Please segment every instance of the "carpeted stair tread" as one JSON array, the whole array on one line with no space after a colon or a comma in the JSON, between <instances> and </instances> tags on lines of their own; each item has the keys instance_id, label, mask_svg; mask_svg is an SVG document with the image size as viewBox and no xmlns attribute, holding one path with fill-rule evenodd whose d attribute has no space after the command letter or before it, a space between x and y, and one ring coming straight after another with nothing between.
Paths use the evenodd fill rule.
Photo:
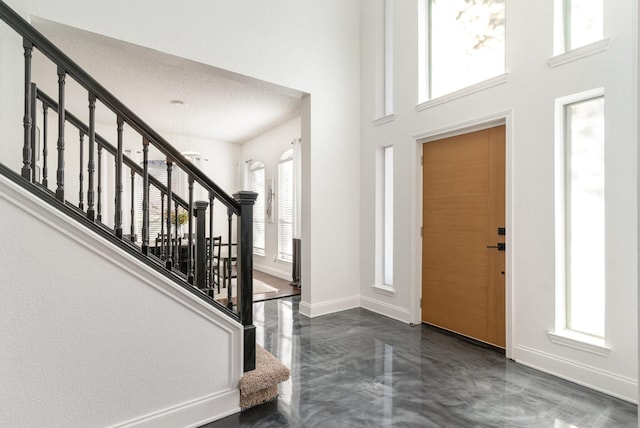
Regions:
<instances>
[{"instance_id":1,"label":"carpeted stair tread","mask_svg":"<svg viewBox=\"0 0 640 428\"><path fill-rule=\"evenodd\" d=\"M270 353L259 345L256 345L256 366L255 370L245 373L239 382L240 395L241 399L241 408L246 409L264 403L273 399L277 396L278 391L277 386L280 382L286 381L290 375L289 369Z\"/></svg>"}]
</instances>

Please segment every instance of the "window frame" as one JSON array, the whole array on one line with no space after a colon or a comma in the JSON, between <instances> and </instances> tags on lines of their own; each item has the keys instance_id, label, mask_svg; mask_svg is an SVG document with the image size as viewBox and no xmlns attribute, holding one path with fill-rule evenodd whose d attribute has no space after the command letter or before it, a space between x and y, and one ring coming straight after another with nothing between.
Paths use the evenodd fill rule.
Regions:
<instances>
[{"instance_id":1,"label":"window frame","mask_svg":"<svg viewBox=\"0 0 640 428\"><path fill-rule=\"evenodd\" d=\"M266 222L264 209L265 205L265 191L266 175L265 164L260 161L251 161L248 170L249 191L250 190L258 193L258 198L254 205L252 222L254 231L253 236L253 255L265 256L266 252ZM256 245L257 234L255 233L256 229L256 225L262 224L262 247ZM262 189L257 189L256 187L255 174L261 171L262 173Z\"/></svg>"},{"instance_id":2,"label":"window frame","mask_svg":"<svg viewBox=\"0 0 640 428\"><path fill-rule=\"evenodd\" d=\"M569 299L568 295L571 286L569 276L568 233L570 219L568 211L569 179L568 175L571 171L568 167L569 159L568 149L570 128L568 122L567 107L573 105L602 98L605 103L603 107L603 121L605 121L605 136L606 134L606 100L604 88L601 87L555 99L555 171L556 183L555 187L556 241L556 278L555 332L549 332L549 336L552 342L596 353L602 355L606 355L610 349L605 345L606 335L606 307L605 303L607 290L606 271L606 251L603 255L604 274L603 283L605 298L602 302L604 314L603 319L603 335L599 336L590 332L581 331L570 328ZM604 165L605 179L604 186L605 194L603 202L605 212L602 227L604 232L606 228L606 135L604 145L605 152ZM606 250L606 234L604 245Z\"/></svg>"},{"instance_id":3,"label":"window frame","mask_svg":"<svg viewBox=\"0 0 640 428\"><path fill-rule=\"evenodd\" d=\"M376 147L375 188L375 230L374 235L375 245L374 281L373 290L381 294L394 295L394 219L393 215L394 205L393 195L394 179L394 145Z\"/></svg>"},{"instance_id":4,"label":"window frame","mask_svg":"<svg viewBox=\"0 0 640 428\"><path fill-rule=\"evenodd\" d=\"M278 225L277 230L277 239L278 245L276 257L280 262L293 263L293 227L294 193L294 156L293 149L288 149L282 154L278 163L278 200L277 221ZM288 199L291 203L290 212L291 210L291 220L283 219L285 208L281 205L285 202L285 197L282 185L282 168L289 164L291 169L290 178L290 188L291 194ZM284 242L282 229L283 225L289 225L291 237L291 253L285 253L282 243Z\"/></svg>"},{"instance_id":5,"label":"window frame","mask_svg":"<svg viewBox=\"0 0 640 428\"><path fill-rule=\"evenodd\" d=\"M433 80L434 72L434 62L433 49L434 41L432 24L433 10L432 4L434 0L419 0L418 11L419 11L418 24L420 34L418 44L419 51L418 53L419 59L418 64L420 76L420 81L418 87L418 100L419 106L426 104L430 101L448 97L459 98L455 94L462 96L475 92L480 89L484 89L490 87L495 86L495 80L498 79L500 84L508 76L507 69L507 48L506 15L507 1L503 0L504 6L504 38L503 43L502 66L501 70L492 75L482 76L459 87L445 91L434 96L434 84ZM473 88L469 92L467 88Z\"/></svg>"},{"instance_id":6,"label":"window frame","mask_svg":"<svg viewBox=\"0 0 640 428\"><path fill-rule=\"evenodd\" d=\"M582 55L578 55L576 59L603 50L602 42L606 40L605 33L605 1L602 2L602 7L600 16L602 31L598 38L586 43L576 46L572 46L572 19L571 2L575 0L555 0L554 9L554 56L559 56L578 51L578 52L585 51Z\"/></svg>"}]
</instances>

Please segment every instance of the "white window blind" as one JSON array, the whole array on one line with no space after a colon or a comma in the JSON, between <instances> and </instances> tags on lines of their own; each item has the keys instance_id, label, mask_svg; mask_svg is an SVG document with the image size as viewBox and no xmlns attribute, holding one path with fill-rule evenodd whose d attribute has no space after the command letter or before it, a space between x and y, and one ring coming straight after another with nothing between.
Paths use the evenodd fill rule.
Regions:
<instances>
[{"instance_id":1,"label":"white window blind","mask_svg":"<svg viewBox=\"0 0 640 428\"><path fill-rule=\"evenodd\" d=\"M155 185L150 185L149 200L149 245L154 247L156 238L160 235L162 227L161 198L161 193ZM137 220L135 228L138 242L142 242L143 206L143 182L142 177L136 176L135 184L136 216ZM149 175L154 177L160 181L163 185L167 186L167 165L165 161L148 161L148 169ZM167 208L167 201L165 196L164 205L164 211L166 216Z\"/></svg>"},{"instance_id":2,"label":"white window blind","mask_svg":"<svg viewBox=\"0 0 640 428\"><path fill-rule=\"evenodd\" d=\"M249 190L258 193L258 196L254 206L253 215L253 250L254 254L261 255L265 255L265 168L262 162L257 161L252 163L249 169Z\"/></svg>"},{"instance_id":3,"label":"white window blind","mask_svg":"<svg viewBox=\"0 0 640 428\"><path fill-rule=\"evenodd\" d=\"M293 255L293 154L293 150L289 150L282 155L278 168L278 258L285 261L292 261Z\"/></svg>"}]
</instances>

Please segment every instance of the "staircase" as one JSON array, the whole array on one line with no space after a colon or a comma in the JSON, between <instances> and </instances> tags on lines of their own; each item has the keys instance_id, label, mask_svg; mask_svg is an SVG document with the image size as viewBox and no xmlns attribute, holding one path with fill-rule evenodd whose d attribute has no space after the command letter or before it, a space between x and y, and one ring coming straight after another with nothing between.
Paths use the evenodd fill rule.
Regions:
<instances>
[{"instance_id":1,"label":"staircase","mask_svg":"<svg viewBox=\"0 0 640 428\"><path fill-rule=\"evenodd\" d=\"M63 277L65 282L79 280L68 289L91 290L91 299L119 300L113 293L120 292L124 311L131 311L130 301L138 293L106 280L121 278L120 271L124 270L203 317L220 325L223 332L232 332L237 324L241 332L243 372L255 369L256 344L252 310L252 226L253 206L257 193L239 192L230 196L161 136L6 4L0 0L0 20L21 37L24 56L24 81L14 83L24 87L23 142L2 141L2 151L22 151L22 165L0 165L0 201L3 214L12 213L15 229L5 231L4 238L14 240L13 249L3 253L4 272L29 272L20 280L38 282L51 278L51 285ZM225 275L232 276L232 264L237 271L237 299L227 298L225 306L212 298L221 284L215 280L213 242L222 235L226 251ZM46 94L32 78L32 58L36 49L56 67L58 94ZM96 132L96 111L98 107L114 113L116 141L110 141ZM87 111L68 111L66 85L71 79L86 91ZM32 299L62 303L59 295L68 291L39 283L42 293ZM160 154L165 173L162 179L150 174L151 153ZM80 174L72 177L64 170L69 153L78 154ZM143 160L136 160L125 154L125 146L131 147L131 132L124 133L125 128L133 133ZM173 313L174 308L152 314L146 308L140 312L148 315L139 321L145 325L151 318L162 324L164 314ZM128 424L153 426L158 416L150 409L147 415ZM69 203L68 183L77 179L77 203ZM218 215L225 216L227 228L214 231L214 217ZM116 323L115 329L128 330L126 325L118 326L118 312L99 319ZM57 257L65 260L50 263L49 272L38 276L39 266L47 266L48 259ZM60 313L69 312L75 323L82 319L75 310L59 308ZM196 399L185 406L191 409L203 407L206 401ZM68 238L76 244L60 243L62 254L56 254L56 241ZM236 343L230 334L219 347L225 349ZM33 231L41 229L42 237L24 240ZM176 187L177 175L186 178L186 186ZM216 349L209 348L211 364L215 365ZM140 306L156 298L152 292ZM160 208L150 202L153 198L161 200ZM81 258L75 264L70 259L77 253ZM52 320L56 310L46 306ZM92 311L99 311L101 306L91 303ZM86 275L87 288L79 287ZM197 195L206 195L205 200L195 200ZM105 267L104 260L111 260L111 267ZM108 286L107 298L100 293ZM187 231L179 230L183 221ZM230 280L226 291L231 296ZM113 347L125 346L114 341ZM16 228L30 231L18 233ZM187 353L185 363L191 361Z\"/></svg>"}]
</instances>

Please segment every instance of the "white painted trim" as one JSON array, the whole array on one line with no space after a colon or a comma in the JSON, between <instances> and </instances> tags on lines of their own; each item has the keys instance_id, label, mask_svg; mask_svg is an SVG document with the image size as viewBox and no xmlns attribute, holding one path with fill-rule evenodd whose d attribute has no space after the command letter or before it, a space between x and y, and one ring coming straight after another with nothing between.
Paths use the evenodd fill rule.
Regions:
<instances>
[{"instance_id":1,"label":"white painted trim","mask_svg":"<svg viewBox=\"0 0 640 428\"><path fill-rule=\"evenodd\" d=\"M239 389L233 389L193 400L155 412L124 422L110 426L109 428L130 428L134 427L139 428L172 427L198 427L208 423L236 413L240 411L240 396Z\"/></svg>"},{"instance_id":2,"label":"white painted trim","mask_svg":"<svg viewBox=\"0 0 640 428\"><path fill-rule=\"evenodd\" d=\"M417 153L422 155L422 143L450 137L506 124L505 137L505 157L506 161L505 170L505 226L507 230L505 262L506 273L505 284L505 326L506 336L505 351L507 358L513 358L513 340L515 327L514 302L514 271L513 273L515 255L513 242L515 234L513 216L515 200L513 186L513 165L515 157L515 148L513 134L513 113L511 109L484 116L471 120L416 134L412 136L418 146ZM418 324L422 321L420 302L422 287L422 239L419 233L414 233L415 262L412 267L414 280L412 284L411 322ZM416 184L414 222L415 231L419 231L422 226L422 169L420 165L420 156L417 156L416 172L414 178Z\"/></svg>"},{"instance_id":3,"label":"white painted trim","mask_svg":"<svg viewBox=\"0 0 640 428\"><path fill-rule=\"evenodd\" d=\"M311 318L334 313L350 309L359 308L360 306L360 295L311 304L300 301L299 313L309 318Z\"/></svg>"},{"instance_id":4,"label":"white painted trim","mask_svg":"<svg viewBox=\"0 0 640 428\"><path fill-rule=\"evenodd\" d=\"M608 357L612 348L606 345L604 339L600 339L568 330L564 330L559 332L548 332L548 336L551 342L557 344L603 356Z\"/></svg>"},{"instance_id":5,"label":"white painted trim","mask_svg":"<svg viewBox=\"0 0 640 428\"><path fill-rule=\"evenodd\" d=\"M254 264L253 266L255 270L277 277L284 280L290 281L292 280L291 271L291 266L289 266L289 272L282 271L272 267L258 263L257 264L254 258Z\"/></svg>"},{"instance_id":6,"label":"white painted trim","mask_svg":"<svg viewBox=\"0 0 640 428\"><path fill-rule=\"evenodd\" d=\"M547 64L552 68L590 56L608 50L610 43L610 39L606 38L582 47L574 49L568 52L553 56L547 60Z\"/></svg>"},{"instance_id":7,"label":"white painted trim","mask_svg":"<svg viewBox=\"0 0 640 428\"><path fill-rule=\"evenodd\" d=\"M392 296L396 293L393 287L386 285L379 285L375 284L371 286L374 292L388 296Z\"/></svg>"},{"instance_id":8,"label":"white painted trim","mask_svg":"<svg viewBox=\"0 0 640 428\"><path fill-rule=\"evenodd\" d=\"M395 120L395 114L391 114L374 120L372 122L374 126L378 126L391 122Z\"/></svg>"},{"instance_id":9,"label":"white painted trim","mask_svg":"<svg viewBox=\"0 0 640 428\"><path fill-rule=\"evenodd\" d=\"M451 93L435 98L429 100L416 105L414 109L418 112L467 96L480 91L503 84L507 82L510 74L508 72L469 86Z\"/></svg>"},{"instance_id":10,"label":"white painted trim","mask_svg":"<svg viewBox=\"0 0 640 428\"><path fill-rule=\"evenodd\" d=\"M633 403L638 403L638 384L637 380L593 367L568 359L517 344L514 348L514 360L519 363L550 374L607 394Z\"/></svg>"},{"instance_id":11,"label":"white painted trim","mask_svg":"<svg viewBox=\"0 0 640 428\"><path fill-rule=\"evenodd\" d=\"M27 215L31 216L55 230L131 275L147 286L168 297L224 331L228 336L227 343L221 345L220 349L228 349L229 354L230 368L226 381L228 385L236 385L243 373L243 326L238 322L203 301L152 268L83 226L55 208L34 196L25 189L0 174L0 197L23 211Z\"/></svg>"},{"instance_id":12,"label":"white painted trim","mask_svg":"<svg viewBox=\"0 0 640 428\"><path fill-rule=\"evenodd\" d=\"M306 302L301 300L299 304L299 314L304 316L308 318L312 318L311 313L312 313L310 304Z\"/></svg>"},{"instance_id":13,"label":"white painted trim","mask_svg":"<svg viewBox=\"0 0 640 428\"><path fill-rule=\"evenodd\" d=\"M420 144L427 142L451 137L503 125L507 123L507 119L510 115L512 111L504 111L480 117L475 119L420 133L412 135L412 138L416 140Z\"/></svg>"},{"instance_id":14,"label":"white painted trim","mask_svg":"<svg viewBox=\"0 0 640 428\"><path fill-rule=\"evenodd\" d=\"M360 296L361 307L368 310L376 313L399 321L407 324L411 323L411 318L410 311L404 308L364 296Z\"/></svg>"}]
</instances>

